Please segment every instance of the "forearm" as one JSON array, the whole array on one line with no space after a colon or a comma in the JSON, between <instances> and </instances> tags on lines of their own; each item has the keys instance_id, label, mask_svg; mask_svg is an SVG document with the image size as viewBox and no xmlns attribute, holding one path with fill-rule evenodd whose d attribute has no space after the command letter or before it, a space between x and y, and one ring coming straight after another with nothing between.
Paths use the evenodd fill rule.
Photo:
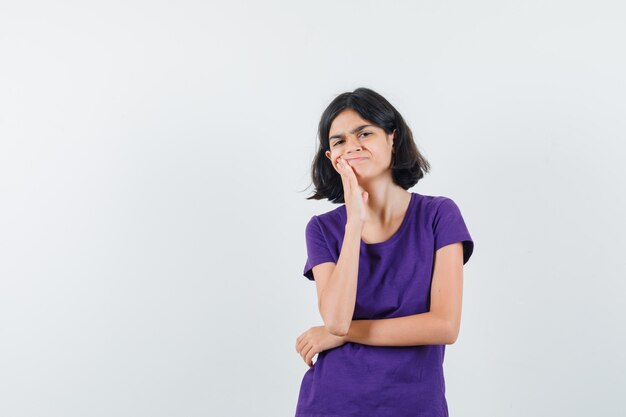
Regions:
<instances>
[{"instance_id":1,"label":"forearm","mask_svg":"<svg viewBox=\"0 0 626 417\"><path fill-rule=\"evenodd\" d=\"M351 342L375 346L409 346L443 344L450 344L454 342L450 322L430 312L401 317L371 320L353 320L345 338L346 342Z\"/></svg>"},{"instance_id":2,"label":"forearm","mask_svg":"<svg viewBox=\"0 0 626 417\"><path fill-rule=\"evenodd\" d=\"M331 276L322 292L320 304L320 313L330 332L337 335L342 336L348 331L354 312L356 301L361 235L361 226L357 224L346 224L344 238L339 258Z\"/></svg>"}]
</instances>

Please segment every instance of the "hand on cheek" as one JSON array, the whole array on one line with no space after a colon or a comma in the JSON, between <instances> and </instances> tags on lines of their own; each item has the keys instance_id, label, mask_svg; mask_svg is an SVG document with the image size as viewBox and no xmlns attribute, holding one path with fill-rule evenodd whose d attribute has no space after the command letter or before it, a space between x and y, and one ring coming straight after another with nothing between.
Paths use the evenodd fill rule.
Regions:
<instances>
[{"instance_id":1,"label":"hand on cheek","mask_svg":"<svg viewBox=\"0 0 626 417\"><path fill-rule=\"evenodd\" d=\"M337 168L340 173L341 173L341 171L347 167L347 162L341 157L340 156L337 160Z\"/></svg>"}]
</instances>

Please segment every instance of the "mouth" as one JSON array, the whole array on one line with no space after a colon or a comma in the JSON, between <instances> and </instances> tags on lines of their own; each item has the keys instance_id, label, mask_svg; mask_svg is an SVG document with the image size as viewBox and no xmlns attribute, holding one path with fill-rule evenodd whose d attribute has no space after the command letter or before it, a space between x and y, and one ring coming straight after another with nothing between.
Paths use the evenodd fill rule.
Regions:
<instances>
[{"instance_id":1,"label":"mouth","mask_svg":"<svg viewBox=\"0 0 626 417\"><path fill-rule=\"evenodd\" d=\"M364 157L359 157L355 158L348 159L348 162L349 160L352 164L352 162L356 162L367 159Z\"/></svg>"}]
</instances>

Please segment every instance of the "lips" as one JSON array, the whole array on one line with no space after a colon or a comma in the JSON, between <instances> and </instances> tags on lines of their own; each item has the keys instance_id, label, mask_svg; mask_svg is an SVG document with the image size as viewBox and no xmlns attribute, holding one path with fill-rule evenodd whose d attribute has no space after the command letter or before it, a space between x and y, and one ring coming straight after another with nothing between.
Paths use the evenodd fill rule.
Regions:
<instances>
[{"instance_id":1,"label":"lips","mask_svg":"<svg viewBox=\"0 0 626 417\"><path fill-rule=\"evenodd\" d=\"M354 158L350 158L346 160L348 160L354 162L355 162L366 159L365 157L358 157Z\"/></svg>"}]
</instances>

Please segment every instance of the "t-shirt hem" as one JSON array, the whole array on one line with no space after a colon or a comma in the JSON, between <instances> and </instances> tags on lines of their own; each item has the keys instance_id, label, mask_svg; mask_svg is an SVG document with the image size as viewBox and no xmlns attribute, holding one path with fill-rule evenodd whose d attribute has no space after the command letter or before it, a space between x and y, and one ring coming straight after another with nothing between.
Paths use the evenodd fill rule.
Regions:
<instances>
[{"instance_id":1,"label":"t-shirt hem","mask_svg":"<svg viewBox=\"0 0 626 417\"><path fill-rule=\"evenodd\" d=\"M472 239L467 233L450 236L438 242L435 246L435 251L443 247L454 243L461 242L463 245L463 264L467 263L473 253L474 244Z\"/></svg>"},{"instance_id":2,"label":"t-shirt hem","mask_svg":"<svg viewBox=\"0 0 626 417\"><path fill-rule=\"evenodd\" d=\"M312 271L313 267L314 267L322 263L331 262L337 263L337 261L331 257L320 257L318 258L312 259L310 260L310 264L311 266L306 269L303 273L304 276L310 280L314 280L313 274Z\"/></svg>"}]
</instances>

